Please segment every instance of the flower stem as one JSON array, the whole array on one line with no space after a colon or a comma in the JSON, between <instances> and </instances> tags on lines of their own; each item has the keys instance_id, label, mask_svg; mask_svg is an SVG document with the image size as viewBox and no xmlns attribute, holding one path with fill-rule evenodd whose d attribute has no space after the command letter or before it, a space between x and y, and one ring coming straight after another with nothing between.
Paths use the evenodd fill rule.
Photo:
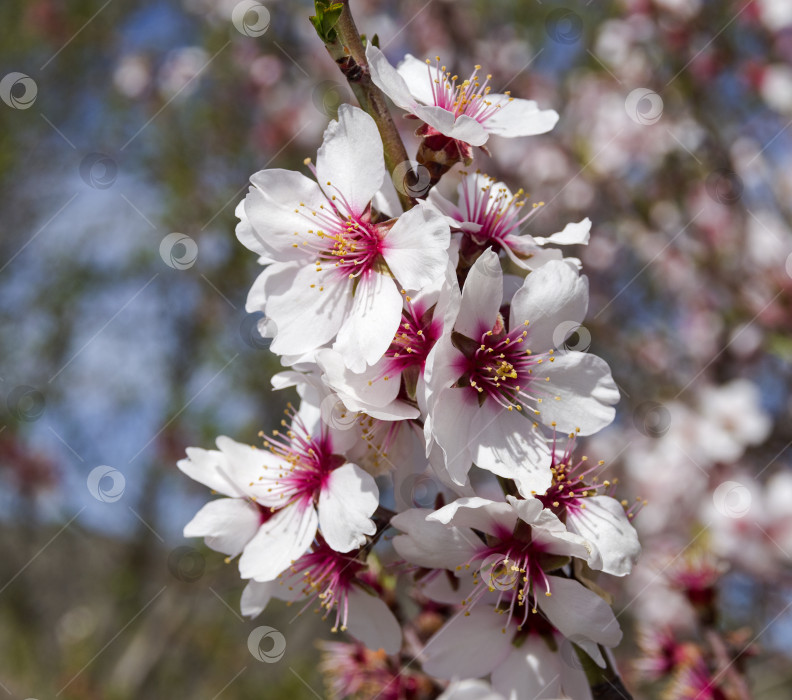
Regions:
<instances>
[{"instance_id":1,"label":"flower stem","mask_svg":"<svg viewBox=\"0 0 792 700\"><path fill-rule=\"evenodd\" d=\"M395 170L401 163L410 162L407 153L391 114L387 107L383 93L379 89L371 80L363 44L349 6L349 0L343 0L343 9L337 22L334 26L336 39L325 43L327 50L346 78L360 105L375 121L383 142L385 163L392 176ZM403 191L404 188L396 187L400 202L405 211L415 206L415 200Z\"/></svg>"},{"instance_id":2,"label":"flower stem","mask_svg":"<svg viewBox=\"0 0 792 700\"><path fill-rule=\"evenodd\" d=\"M632 700L632 696L625 687L618 673L612 664L606 650L599 644L599 648L606 663L606 668L600 668L583 649L574 644L574 646L581 663L591 690L593 700Z\"/></svg>"}]
</instances>

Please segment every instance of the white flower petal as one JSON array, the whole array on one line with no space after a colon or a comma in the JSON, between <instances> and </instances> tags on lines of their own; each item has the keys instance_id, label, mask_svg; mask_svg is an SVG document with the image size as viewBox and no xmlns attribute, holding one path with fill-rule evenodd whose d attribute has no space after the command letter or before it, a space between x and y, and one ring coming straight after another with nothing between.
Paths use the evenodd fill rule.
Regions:
<instances>
[{"instance_id":1,"label":"white flower petal","mask_svg":"<svg viewBox=\"0 0 792 700\"><path fill-rule=\"evenodd\" d=\"M490 406L486 404L479 412L479 419L471 424L477 426L477 434L468 435L471 442L477 441L477 448L474 452L474 461L476 465L500 476L514 479L521 493L527 496L537 493L544 493L550 486L553 477L549 469L551 461L550 450L545 440L533 426L532 422L520 411L510 411L498 405Z\"/></svg>"},{"instance_id":2,"label":"white flower petal","mask_svg":"<svg viewBox=\"0 0 792 700\"><path fill-rule=\"evenodd\" d=\"M245 306L245 310L249 313L263 311L267 297L266 288L270 277L271 277L283 268L277 265L269 265L255 279L248 293ZM262 337L274 337L276 330L274 324L269 323L267 319L262 319L264 322L263 328L260 321L257 327ZM262 330L269 331L266 335L262 334ZM296 264L292 266L296 272L297 266Z\"/></svg>"},{"instance_id":3,"label":"white flower petal","mask_svg":"<svg viewBox=\"0 0 792 700\"><path fill-rule=\"evenodd\" d=\"M243 616L252 618L257 616L265 610L280 584L276 581L260 582L249 580L243 592L240 601L240 611Z\"/></svg>"},{"instance_id":4,"label":"white flower petal","mask_svg":"<svg viewBox=\"0 0 792 700\"><path fill-rule=\"evenodd\" d=\"M488 135L486 129L478 121L466 115L457 116L452 112L440 106L432 106L416 105L411 111L420 119L447 137L460 140L473 146L480 146L487 142Z\"/></svg>"},{"instance_id":5,"label":"white flower petal","mask_svg":"<svg viewBox=\"0 0 792 700\"><path fill-rule=\"evenodd\" d=\"M543 509L541 501L535 498L519 499L507 494L506 499L513 509L518 517L526 523L531 524L536 521Z\"/></svg>"},{"instance_id":6,"label":"white flower petal","mask_svg":"<svg viewBox=\"0 0 792 700\"><path fill-rule=\"evenodd\" d=\"M464 221L464 217L459 208L439 192L436 187L430 190L425 200L428 205L433 207L440 213L446 217L446 221L451 226L458 226Z\"/></svg>"},{"instance_id":7,"label":"white flower petal","mask_svg":"<svg viewBox=\"0 0 792 700\"><path fill-rule=\"evenodd\" d=\"M529 320L527 344L533 353L541 353L563 344L566 339L584 319L588 306L588 281L562 261L549 261L528 275L522 287L515 295L512 301L510 316L512 328L522 325L524 321ZM561 327L565 323L569 327Z\"/></svg>"},{"instance_id":8,"label":"white flower petal","mask_svg":"<svg viewBox=\"0 0 792 700\"><path fill-rule=\"evenodd\" d=\"M488 132L486 126L481 124L477 119L464 114L457 117L456 118L451 129L446 135L450 137L464 142L473 146L482 146L488 141Z\"/></svg>"},{"instance_id":9,"label":"white flower petal","mask_svg":"<svg viewBox=\"0 0 792 700\"><path fill-rule=\"evenodd\" d=\"M461 303L454 327L456 331L467 337L478 341L483 333L492 329L495 324L503 295L503 275L498 256L492 249L487 249L479 258L470 270L464 284Z\"/></svg>"},{"instance_id":10,"label":"white flower petal","mask_svg":"<svg viewBox=\"0 0 792 700\"><path fill-rule=\"evenodd\" d=\"M377 597L357 588L353 588L348 595L349 611L347 619L347 631L353 636L362 642L368 648L374 651L383 650L390 655L398 653L402 644L402 630L393 613L384 601Z\"/></svg>"},{"instance_id":11,"label":"white flower petal","mask_svg":"<svg viewBox=\"0 0 792 700\"><path fill-rule=\"evenodd\" d=\"M304 592L304 580L301 574L289 571L286 575L282 575L273 581L261 582L253 580L249 580L242 594L240 602L240 610L243 616L254 617L262 613L272 598L293 602L305 597Z\"/></svg>"},{"instance_id":12,"label":"white flower petal","mask_svg":"<svg viewBox=\"0 0 792 700\"><path fill-rule=\"evenodd\" d=\"M317 354L317 362L322 369L324 379L332 390L339 394L347 408L353 411L365 411L369 407L384 407L396 400L400 386L399 375L395 374L386 381L381 375L388 375L385 368L387 357L362 373L354 373L345 366L343 356L337 351L330 349L322 349Z\"/></svg>"},{"instance_id":13,"label":"white flower petal","mask_svg":"<svg viewBox=\"0 0 792 700\"><path fill-rule=\"evenodd\" d=\"M258 532L245 548L239 562L240 575L244 578L250 578L260 581L273 581L301 556L310 546L316 534L318 521L316 511L310 504L297 503L288 506L274 513L268 521L260 526Z\"/></svg>"},{"instance_id":14,"label":"white flower petal","mask_svg":"<svg viewBox=\"0 0 792 700\"><path fill-rule=\"evenodd\" d=\"M471 610L469 615L460 612L441 628L425 645L423 668L425 672L435 677L447 680L475 678L483 676L490 672L500 664L512 649L512 635L502 633L503 618L487 606L479 606Z\"/></svg>"},{"instance_id":15,"label":"white flower petal","mask_svg":"<svg viewBox=\"0 0 792 700\"><path fill-rule=\"evenodd\" d=\"M433 511L426 509L409 509L391 518L391 525L406 534L394 536L393 545L400 557L413 564L428 568L444 568L452 570L468 561L475 552L480 541L472 532L432 520L426 520Z\"/></svg>"},{"instance_id":16,"label":"white flower petal","mask_svg":"<svg viewBox=\"0 0 792 700\"><path fill-rule=\"evenodd\" d=\"M441 572L435 572L421 579L418 585L420 592L430 600L448 605L458 606L471 595L475 587L473 573L469 570L463 570L453 573L449 570Z\"/></svg>"},{"instance_id":17,"label":"white flower petal","mask_svg":"<svg viewBox=\"0 0 792 700\"><path fill-rule=\"evenodd\" d=\"M355 372L363 372L367 365L373 365L384 355L392 341L401 321L403 304L401 295L394 281L390 276L373 271L368 271L360 275L354 294L354 301L347 317L338 333L333 349L341 353L348 368Z\"/></svg>"},{"instance_id":18,"label":"white flower petal","mask_svg":"<svg viewBox=\"0 0 792 700\"><path fill-rule=\"evenodd\" d=\"M590 543L578 534L568 531L566 527L550 509L543 509L532 523L534 541L545 546L548 552L563 556L575 557L586 560L588 559L592 550ZM510 501L512 497L507 497Z\"/></svg>"},{"instance_id":19,"label":"white flower petal","mask_svg":"<svg viewBox=\"0 0 792 700\"><path fill-rule=\"evenodd\" d=\"M280 472L289 465L268 450L259 449L251 445L238 442L226 436L219 436L215 441L220 450L227 458L227 467L221 471L221 476L232 482L238 487L239 491L236 495L258 496L260 491L258 485L259 477L265 476L268 470Z\"/></svg>"},{"instance_id":20,"label":"white flower petal","mask_svg":"<svg viewBox=\"0 0 792 700\"><path fill-rule=\"evenodd\" d=\"M382 187L375 195L372 201L372 208L379 212L382 219L396 218L403 213L403 208L398 198L398 194L393 181L391 177L385 177Z\"/></svg>"},{"instance_id":21,"label":"white flower petal","mask_svg":"<svg viewBox=\"0 0 792 700\"><path fill-rule=\"evenodd\" d=\"M537 595L537 603L548 619L561 633L583 648L598 662L604 661L595 645L600 644L609 647L617 646L622 637L622 632L611 608L603 599L577 581L554 576L550 578L552 596Z\"/></svg>"},{"instance_id":22,"label":"white flower petal","mask_svg":"<svg viewBox=\"0 0 792 700\"><path fill-rule=\"evenodd\" d=\"M427 392L426 401L431 410L429 416L430 420L437 410L433 405L442 397L454 411L453 406L457 403L456 395L464 396L464 391L457 389L450 389L460 376L460 367L465 361L464 356L452 345L450 332L439 338L427 357L424 373ZM454 316L458 307L459 291L457 287L456 292L457 298L450 301L453 308L449 315ZM435 318L438 318L441 310L439 305L443 302L442 297L435 312ZM453 320L449 321L448 316L444 316L444 324L450 324ZM468 401L471 407L477 405L477 401ZM451 394L445 393L449 390Z\"/></svg>"},{"instance_id":23,"label":"white flower petal","mask_svg":"<svg viewBox=\"0 0 792 700\"><path fill-rule=\"evenodd\" d=\"M561 697L562 676L566 674L566 669L562 668L558 653L551 650L543 638L531 633L518 648L513 649L503 662L492 673L492 687L509 700L535 700Z\"/></svg>"},{"instance_id":24,"label":"white flower petal","mask_svg":"<svg viewBox=\"0 0 792 700\"><path fill-rule=\"evenodd\" d=\"M452 388L441 391L433 401L431 428L433 438L443 450L446 466L450 479L458 485L464 485L467 481L467 475L472 465L471 449L476 446L469 442L471 425L478 412L478 406L474 401L470 401L461 389Z\"/></svg>"},{"instance_id":25,"label":"white flower petal","mask_svg":"<svg viewBox=\"0 0 792 700\"><path fill-rule=\"evenodd\" d=\"M466 680L451 684L439 697L438 700L504 700L504 697L493 690L488 683L478 680Z\"/></svg>"},{"instance_id":26,"label":"white flower petal","mask_svg":"<svg viewBox=\"0 0 792 700\"><path fill-rule=\"evenodd\" d=\"M431 105L435 103L433 88L434 81L440 79L440 74L436 66L416 58L408 53L403 60L399 63L396 69L399 75L404 81L413 97L424 104Z\"/></svg>"},{"instance_id":27,"label":"white flower petal","mask_svg":"<svg viewBox=\"0 0 792 700\"><path fill-rule=\"evenodd\" d=\"M404 79L399 73L388 61L384 54L369 42L366 48L366 58L369 66L372 82L390 98L396 106L411 113L417 103ZM406 58L412 58L409 54Z\"/></svg>"},{"instance_id":28,"label":"white flower petal","mask_svg":"<svg viewBox=\"0 0 792 700\"><path fill-rule=\"evenodd\" d=\"M228 462L226 457L222 452L215 450L205 450L201 448L190 447L186 448L187 458L178 461L177 466L181 471L194 480L208 487L217 493L236 498L243 496L244 494L239 487L227 478L228 468Z\"/></svg>"},{"instance_id":29,"label":"white flower petal","mask_svg":"<svg viewBox=\"0 0 792 700\"><path fill-rule=\"evenodd\" d=\"M366 543L366 535L373 535L376 531L376 527L371 517L379 504L379 492L373 477L356 465L347 463L330 474L319 496L319 523L323 537L331 548L340 552L347 552L360 547Z\"/></svg>"},{"instance_id":30,"label":"white flower petal","mask_svg":"<svg viewBox=\"0 0 792 700\"><path fill-rule=\"evenodd\" d=\"M401 215L382 240L382 253L391 271L400 285L405 289L411 291L418 291L431 284L444 275L448 260L447 250L450 242L450 229L443 216L422 203Z\"/></svg>"},{"instance_id":31,"label":"white flower petal","mask_svg":"<svg viewBox=\"0 0 792 700\"><path fill-rule=\"evenodd\" d=\"M486 98L490 103L502 105L484 123L485 128L491 133L505 137L516 137L534 135L546 133L553 129L559 118L558 114L553 110L540 110L536 102L507 96L499 94L491 94Z\"/></svg>"},{"instance_id":32,"label":"white flower petal","mask_svg":"<svg viewBox=\"0 0 792 700\"><path fill-rule=\"evenodd\" d=\"M620 503L609 496L592 496L584 499L585 509L569 509L566 521L569 529L583 537L594 546L588 561L590 568L618 576L624 576L630 572L640 553L641 549L637 534Z\"/></svg>"},{"instance_id":33,"label":"white flower petal","mask_svg":"<svg viewBox=\"0 0 792 700\"><path fill-rule=\"evenodd\" d=\"M184 528L184 537L204 537L207 546L214 550L233 557L241 552L256 534L260 521L260 515L256 505L242 498L221 498L207 503Z\"/></svg>"},{"instance_id":34,"label":"white flower petal","mask_svg":"<svg viewBox=\"0 0 792 700\"><path fill-rule=\"evenodd\" d=\"M428 516L428 520L444 524L450 524L456 527L472 528L495 536L508 537L513 531L518 519L517 511L508 503L493 501L479 497L464 497L446 505Z\"/></svg>"},{"instance_id":35,"label":"white flower petal","mask_svg":"<svg viewBox=\"0 0 792 700\"><path fill-rule=\"evenodd\" d=\"M337 121L332 121L325 131L323 144L317 153L316 172L319 184L329 198L337 196L336 205L354 215L362 214L382 184L386 173L385 169L382 142L374 119L360 109L344 103L339 109Z\"/></svg>"},{"instance_id":36,"label":"white flower petal","mask_svg":"<svg viewBox=\"0 0 792 700\"><path fill-rule=\"evenodd\" d=\"M268 267L261 277L267 276L263 291L265 299L262 310L276 326L276 334L271 346L272 351L280 355L300 355L325 345L337 334L352 306L351 280L339 277L336 269L328 269L318 272L312 267L293 264L275 264Z\"/></svg>"},{"instance_id":37,"label":"white flower petal","mask_svg":"<svg viewBox=\"0 0 792 700\"><path fill-rule=\"evenodd\" d=\"M243 616L250 617L255 617L265 610L275 590L278 586L278 583L274 581L266 582L259 582L250 580L243 591L240 602L240 610Z\"/></svg>"},{"instance_id":38,"label":"white flower petal","mask_svg":"<svg viewBox=\"0 0 792 700\"><path fill-rule=\"evenodd\" d=\"M504 239L504 249L509 258L520 268L526 270L536 270L552 260L563 260L568 264L569 259L564 259L561 250L554 248L548 248L544 249L537 246L535 239L528 235L517 235L509 234Z\"/></svg>"},{"instance_id":39,"label":"white flower petal","mask_svg":"<svg viewBox=\"0 0 792 700\"><path fill-rule=\"evenodd\" d=\"M579 352L569 352L555 356L554 362L547 362L534 366L532 378L551 395L546 396L540 406L540 419L546 426L554 422L559 433L577 431L584 436L593 434L610 424L616 415L614 405L619 399L619 392L606 362L597 356Z\"/></svg>"},{"instance_id":40,"label":"white flower petal","mask_svg":"<svg viewBox=\"0 0 792 700\"><path fill-rule=\"evenodd\" d=\"M269 169L254 174L251 178L252 186L243 203L248 225L237 226L236 234L241 243L254 252L274 258L281 262L309 257L309 253L301 248L294 248L294 243L308 236L307 231L313 224L310 219L311 212L318 210L321 205L327 206L327 199L315 181L298 172L284 169ZM295 237L294 233L299 233L301 237Z\"/></svg>"},{"instance_id":41,"label":"white flower petal","mask_svg":"<svg viewBox=\"0 0 792 700\"><path fill-rule=\"evenodd\" d=\"M400 399L380 408L376 408L370 407L364 411L362 405L358 410L363 411L370 416L379 420L393 421L404 420L410 420L421 417L421 411L411 404Z\"/></svg>"},{"instance_id":42,"label":"white flower petal","mask_svg":"<svg viewBox=\"0 0 792 700\"><path fill-rule=\"evenodd\" d=\"M361 406L355 410L363 411L373 418L384 421L397 421L415 419L419 418L421 414L420 410L416 407L402 400L397 400L382 408L369 407L367 408Z\"/></svg>"},{"instance_id":43,"label":"white flower petal","mask_svg":"<svg viewBox=\"0 0 792 700\"><path fill-rule=\"evenodd\" d=\"M587 217L581 221L576 223L568 223L562 231L553 234L548 237L535 237L534 240L538 245L552 244L557 245L569 245L588 244L590 237L591 221Z\"/></svg>"}]
</instances>

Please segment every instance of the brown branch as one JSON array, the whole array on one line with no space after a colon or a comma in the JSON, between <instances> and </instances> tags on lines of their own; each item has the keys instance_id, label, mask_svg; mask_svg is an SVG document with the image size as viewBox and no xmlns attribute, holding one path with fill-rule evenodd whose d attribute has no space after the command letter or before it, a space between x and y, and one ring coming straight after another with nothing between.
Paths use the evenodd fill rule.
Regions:
<instances>
[{"instance_id":1,"label":"brown branch","mask_svg":"<svg viewBox=\"0 0 792 700\"><path fill-rule=\"evenodd\" d=\"M384 95L372 81L366 59L364 46L349 7L349 0L343 0L343 12L334 27L336 39L325 43L327 50L347 80L361 107L365 111L375 120L383 143L385 163L389 173L393 175L395 168L405 162L409 162L409 158L392 116L386 104ZM416 201L401 190L405 188L395 187L400 201L405 211L413 207Z\"/></svg>"}]
</instances>

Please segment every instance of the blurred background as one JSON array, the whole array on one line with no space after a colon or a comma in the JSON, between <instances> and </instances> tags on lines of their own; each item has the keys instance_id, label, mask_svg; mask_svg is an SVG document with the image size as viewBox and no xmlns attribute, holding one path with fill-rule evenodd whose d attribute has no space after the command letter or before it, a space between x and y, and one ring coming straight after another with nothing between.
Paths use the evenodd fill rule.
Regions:
<instances>
[{"instance_id":1,"label":"blurred background","mask_svg":"<svg viewBox=\"0 0 792 700\"><path fill-rule=\"evenodd\" d=\"M0 698L326 698L315 641L333 636L310 610L293 623L295 611L275 604L256 622L240 619L238 572L197 541L184 541L180 531L207 496L174 467L188 445L210 446L218 433L255 443L258 430L271 428L290 395L271 393L269 379L277 368L243 303L258 269L255 257L234 238L235 212L250 174L265 167L303 168L340 103L354 100L307 19L312 3L221 0L28 0L0 4L0 494ZM792 379L792 4L785 0L617 0L610 2L352 1L360 31L374 35L394 63L409 51L422 58L436 55L463 75L476 62L493 74L494 89L533 99L562 115L551 135L490 142L493 158L477 153L477 167L546 203L529 230L544 236L588 215L594 223L590 246L578 251L593 289L589 319L571 343L607 358L623 393L615 426L587 442L586 453L608 462L625 498L649 501L636 519L646 549L639 569L613 593L626 636L618 658L635 697L693 697L668 659L667 637L683 649L715 630L740 659L757 699L792 696L792 484L790 383ZM285 631L288 651L277 664L260 663L246 648L249 631L264 623ZM701 619L702 597L717 610L717 619ZM401 121L410 154L416 150L409 121Z\"/></svg>"}]
</instances>

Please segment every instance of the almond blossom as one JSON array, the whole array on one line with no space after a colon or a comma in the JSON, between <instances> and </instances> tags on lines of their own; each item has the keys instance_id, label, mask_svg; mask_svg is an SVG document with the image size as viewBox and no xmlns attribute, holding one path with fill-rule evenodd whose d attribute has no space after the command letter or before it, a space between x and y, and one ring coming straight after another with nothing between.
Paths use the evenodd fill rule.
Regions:
<instances>
[{"instance_id":1,"label":"almond blossom","mask_svg":"<svg viewBox=\"0 0 792 700\"><path fill-rule=\"evenodd\" d=\"M576 223L570 223L563 230L548 237L536 237L520 232L521 227L542 207L544 203L535 203L525 211L526 205L523 190L512 193L507 185L477 171L466 175L457 186L458 201L456 205L445 197L435 188L430 191L426 200L446 216L453 232L460 232L462 236L460 254L468 257L491 246L496 253L503 250L518 267L528 270L535 269L547 261L562 259L562 253L557 249L544 247L548 245L575 245L588 243L591 223L588 218Z\"/></svg>"},{"instance_id":2,"label":"almond blossom","mask_svg":"<svg viewBox=\"0 0 792 700\"><path fill-rule=\"evenodd\" d=\"M495 605L506 617L506 622L494 614L498 627L505 628L515 619L518 628L526 624L538 608L562 634L587 639L580 642L595 658L600 658L592 641L617 643L621 634L615 619L604 629L598 629L602 619L571 614L579 605L592 605L592 610L611 609L599 597L576 581L550 574L568 562L570 557L587 559L590 547L584 538L568 531L553 513L543 507L537 499L523 500L508 495L503 503L476 497L461 498L434 512L423 509L409 509L392 518L392 525L404 533L394 538L394 548L408 562L430 569L445 568L464 576L472 571L473 577L469 585L463 580L457 601L471 614L478 603ZM486 536L486 541L477 535L474 530Z\"/></svg>"},{"instance_id":3,"label":"almond blossom","mask_svg":"<svg viewBox=\"0 0 792 700\"><path fill-rule=\"evenodd\" d=\"M366 57L373 81L397 106L425 122L431 129L428 133L437 133L472 146L484 146L490 134L508 137L516 137L540 134L550 131L558 120L558 114L552 110L540 110L536 102L512 97L509 93L499 94L491 92L490 75L482 80L479 74L481 67L477 65L469 78L460 81L458 77L449 73L438 57L434 66L428 61L424 62L408 54L395 69L378 48L370 43L366 49Z\"/></svg>"},{"instance_id":4,"label":"almond blossom","mask_svg":"<svg viewBox=\"0 0 792 700\"><path fill-rule=\"evenodd\" d=\"M538 700L564 697L576 700L591 700L592 696L584 672L575 662L573 646L540 616L533 616L530 627L523 630L508 628L506 635L497 623L497 616L483 610L474 612L468 617L456 618L435 636L426 647L430 667L435 673L439 667L443 675L461 679L455 682L440 696L440 700ZM491 674L491 683L472 679L464 664L470 661L470 652L465 649L463 635L477 638L482 659L476 666L477 676Z\"/></svg>"},{"instance_id":5,"label":"almond blossom","mask_svg":"<svg viewBox=\"0 0 792 700\"><path fill-rule=\"evenodd\" d=\"M488 248L470 269L463 290L458 313L432 352L427 368L430 420L427 424L427 436L443 449L449 474L455 482L463 484L471 462L500 476L514 479L522 494L543 493L551 486L550 450L538 427L539 422L562 431L588 435L608 425L613 419L619 394L606 363L592 354L570 351L556 353L555 349L584 318L588 304L588 282L564 262L551 261L529 275L514 296L504 317L500 312L503 301L503 275L497 254Z\"/></svg>"},{"instance_id":6,"label":"almond blossom","mask_svg":"<svg viewBox=\"0 0 792 700\"><path fill-rule=\"evenodd\" d=\"M366 569L365 563L358 559L359 552L339 553L327 545L319 536L313 548L291 565L287 573L279 575L276 580L264 582L250 581L243 592L240 604L242 615L256 617L263 612L272 598L293 602L304 601L303 611L318 601L324 619L334 614L332 632L347 631L373 650L383 649L388 655L399 652L402 638L401 627L386 603L372 591L364 576Z\"/></svg>"},{"instance_id":7,"label":"almond blossom","mask_svg":"<svg viewBox=\"0 0 792 700\"><path fill-rule=\"evenodd\" d=\"M442 217L422 203L395 219L379 221L370 204L386 177L381 140L374 120L360 109L343 104L337 119L328 126L313 169L316 182L297 172L276 169L260 171L251 177L252 186L244 202L245 217L236 231L241 243L271 262L256 280L247 299L247 311L264 311L274 335L272 352L300 356L334 341L334 348L341 352L348 367L358 372L379 360L386 351L401 321L402 290L418 291L444 275L448 257L449 229Z\"/></svg>"},{"instance_id":8,"label":"almond blossom","mask_svg":"<svg viewBox=\"0 0 792 700\"><path fill-rule=\"evenodd\" d=\"M291 423L283 433L276 431L264 443L270 450L261 450L220 436L217 441L219 451L188 448L188 458L177 463L184 473L227 497L211 501L184 527L185 537L205 537L207 546L233 557L241 554L239 565L241 577L263 581L273 580L309 548L319 527L326 542L337 551L346 552L361 546L377 530L371 518L379 503L377 486L372 477L360 468L334 453L333 436L329 430L323 429L316 434L310 432L297 414L293 413Z\"/></svg>"},{"instance_id":9,"label":"almond blossom","mask_svg":"<svg viewBox=\"0 0 792 700\"><path fill-rule=\"evenodd\" d=\"M449 680L478 678L491 673L493 688L506 697L557 697L560 679L548 672L558 668L560 661L540 636L554 638L556 646L566 637L585 650L598 664L605 665L598 645L613 646L619 642L622 633L608 603L580 583L555 573L573 557L587 557L585 540L569 532L536 499L522 500L508 496L506 502L495 502L476 497L460 499L434 512L416 508L397 515L391 523L405 533L394 538L394 547L407 561L431 570L426 579L433 576L438 567L452 570L461 577L458 586L436 586L427 595L447 603L461 603L465 614L456 614L426 644L422 653L424 670L436 677ZM571 684L583 682L564 675L564 682Z\"/></svg>"},{"instance_id":10,"label":"almond blossom","mask_svg":"<svg viewBox=\"0 0 792 700\"><path fill-rule=\"evenodd\" d=\"M471 163L474 147L485 151L490 134L515 137L546 133L559 117L531 101L491 92L491 76L460 79L441 65L408 57L395 69L371 42L361 43L347 4L316 3L311 21L366 111L344 104L327 127L315 161L303 161L312 175L271 168L252 175L250 190L238 207L236 235L264 267L249 292L245 309L264 314L257 327L284 368L271 379L274 389L297 392L299 409L289 405L278 429L263 437L264 450L219 437L217 451L191 448L179 468L222 495L202 508L185 529L185 535L205 537L207 545L239 560L240 575L248 580L239 604L243 614L255 618L277 600L319 611L335 631L349 632L357 642L333 645L323 661L331 692L338 697L516 700L565 697L590 700L598 665L609 679L613 668L606 649L620 643L621 628L591 570L620 577L631 572L641 550L631 521L641 503L628 507L613 498L613 482L600 480L601 464L572 456L577 437L595 434L613 421L619 392L605 361L567 345L588 311L588 282L579 259L564 256L562 246L588 244L592 223L587 217L548 236L533 236L532 218L544 203L529 204L524 192L481 173L463 173L454 199L433 188L457 162ZM418 150L410 155L386 109L386 96L420 124ZM390 543L382 565L375 547ZM421 187L407 189L409 172ZM404 591L398 584L408 577L413 587Z\"/></svg>"},{"instance_id":11,"label":"almond blossom","mask_svg":"<svg viewBox=\"0 0 792 700\"><path fill-rule=\"evenodd\" d=\"M621 503L606 493L612 486L608 480L600 482L596 474L602 466L603 462L590 463L585 456L577 460L573 458L575 435L571 434L565 450L554 449L551 469L553 480L551 487L543 494L535 497L564 522L568 530L585 538L590 548L590 553L587 561L590 567L612 575L623 576L630 572L641 551L637 533L630 521L637 509L625 510L626 503Z\"/></svg>"}]
</instances>

